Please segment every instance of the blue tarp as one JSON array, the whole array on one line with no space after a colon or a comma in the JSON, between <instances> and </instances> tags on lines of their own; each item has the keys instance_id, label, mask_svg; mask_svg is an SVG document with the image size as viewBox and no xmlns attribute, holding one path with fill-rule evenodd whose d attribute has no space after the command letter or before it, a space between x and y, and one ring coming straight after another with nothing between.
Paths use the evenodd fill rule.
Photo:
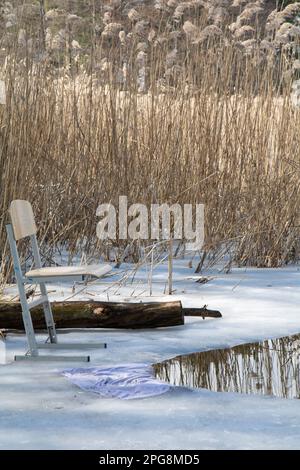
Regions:
<instances>
[{"instance_id":1,"label":"blue tarp","mask_svg":"<svg viewBox=\"0 0 300 470\"><path fill-rule=\"evenodd\" d=\"M126 400L151 397L165 393L169 391L172 386L159 380L154 377L152 366L148 364L133 364L123 364L115 366L105 367L76 368L63 370L62 374L72 382L83 390L96 393L104 397L114 397Z\"/></svg>"}]
</instances>

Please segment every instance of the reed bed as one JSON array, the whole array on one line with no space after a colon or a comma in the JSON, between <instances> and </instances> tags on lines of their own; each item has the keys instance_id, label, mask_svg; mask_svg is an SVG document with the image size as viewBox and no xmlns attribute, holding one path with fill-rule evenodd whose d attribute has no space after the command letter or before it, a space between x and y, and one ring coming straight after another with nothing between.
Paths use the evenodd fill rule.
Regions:
<instances>
[{"instance_id":1,"label":"reed bed","mask_svg":"<svg viewBox=\"0 0 300 470\"><path fill-rule=\"evenodd\" d=\"M83 253L110 258L112 246L121 257L127 243L115 241L105 244L96 239L96 208L102 202L113 202L117 207L119 195L127 195L129 203L205 203L205 244L202 252L197 254L197 267L222 260L228 269L231 264L275 267L299 260L300 136L300 110L292 105L290 98L291 82L283 80L286 61L274 72L274 64L257 65L255 53L247 59L233 47L219 45L207 48L196 47L187 54L184 73L178 80L162 89L158 81L164 62L156 51L150 59L147 93L138 93L133 65L126 86L118 87L112 70L104 82L99 77L91 59L88 69L58 69L27 59L21 61L13 54L6 63L5 73L8 103L0 108L0 243L2 281L10 273L5 227L9 202L17 197L32 201L39 226L44 259L52 260L56 250L63 246L68 250L71 259L74 254ZM129 251L136 262L141 251ZM24 259L30 255L24 250Z\"/></svg>"}]
</instances>

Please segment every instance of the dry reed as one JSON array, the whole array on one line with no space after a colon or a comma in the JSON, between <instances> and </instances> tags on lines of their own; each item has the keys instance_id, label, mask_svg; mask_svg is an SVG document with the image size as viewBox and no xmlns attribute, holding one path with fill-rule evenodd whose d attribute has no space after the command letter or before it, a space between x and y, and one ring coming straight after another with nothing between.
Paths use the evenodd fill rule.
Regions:
<instances>
[{"instance_id":1,"label":"dry reed","mask_svg":"<svg viewBox=\"0 0 300 470\"><path fill-rule=\"evenodd\" d=\"M99 75L91 57L88 70L58 69L42 63L37 64L28 57L21 62L13 53L6 64L7 105L0 107L0 246L3 279L7 275L8 255L5 228L9 203L14 198L28 198L33 204L40 228L44 258L51 260L52 254L64 244L71 255L80 251L108 257L108 248L96 239L96 209L99 203L111 202L117 205L119 195L127 195L130 202L202 203L206 205L205 244L201 259L210 262L226 257L240 265L279 266L299 259L299 229L300 111L290 103L290 81L283 82L285 64L260 63L254 51L248 58L228 43L221 44L217 41L214 47L198 44L187 49L184 72L174 81L165 82L163 91L159 79L163 70L165 53L154 48L149 54L148 93L138 94L133 52L127 51L129 70L126 86L118 87L113 68L103 80ZM114 246L122 252L124 245L115 241Z\"/></svg>"}]
</instances>

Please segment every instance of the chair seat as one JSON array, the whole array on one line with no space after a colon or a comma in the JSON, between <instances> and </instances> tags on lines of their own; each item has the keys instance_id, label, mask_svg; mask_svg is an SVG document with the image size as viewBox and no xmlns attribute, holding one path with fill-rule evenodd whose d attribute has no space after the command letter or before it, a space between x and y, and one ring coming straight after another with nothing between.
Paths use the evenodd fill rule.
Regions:
<instances>
[{"instance_id":1,"label":"chair seat","mask_svg":"<svg viewBox=\"0 0 300 470\"><path fill-rule=\"evenodd\" d=\"M50 278L57 278L88 277L100 278L109 273L112 269L110 265L107 264L103 265L87 265L77 266L55 267L46 267L35 269L28 271L25 275L26 278L33 278L37 279Z\"/></svg>"}]
</instances>

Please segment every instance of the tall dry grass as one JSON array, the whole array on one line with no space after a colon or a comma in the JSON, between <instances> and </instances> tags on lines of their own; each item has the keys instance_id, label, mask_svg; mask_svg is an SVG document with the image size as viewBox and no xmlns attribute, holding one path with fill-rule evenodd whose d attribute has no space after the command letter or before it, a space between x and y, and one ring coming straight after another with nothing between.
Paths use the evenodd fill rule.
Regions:
<instances>
[{"instance_id":1,"label":"tall dry grass","mask_svg":"<svg viewBox=\"0 0 300 470\"><path fill-rule=\"evenodd\" d=\"M280 64L275 73L274 62L260 64L254 54L247 58L231 45L212 48L192 47L186 57L184 74L163 93L157 82L165 63L157 50L150 56L149 93L138 94L133 65L124 91L116 85L113 70L105 83L101 83L91 60L89 72L62 71L32 62L30 57L20 62L12 55L6 66L7 106L0 108L0 248L2 263L2 277L7 275L8 255L5 227L9 202L17 197L32 201L40 228L43 256L50 262L57 248L66 245L71 255L80 251L107 256L109 249L96 239L96 209L99 203L111 202L117 205L119 195L127 195L130 202L205 203L205 247L199 256L200 264L220 260L227 254L227 263L236 262L241 265L276 266L299 259L300 111L290 104L290 82L283 82L285 64ZM120 253L125 246L119 243Z\"/></svg>"}]
</instances>

